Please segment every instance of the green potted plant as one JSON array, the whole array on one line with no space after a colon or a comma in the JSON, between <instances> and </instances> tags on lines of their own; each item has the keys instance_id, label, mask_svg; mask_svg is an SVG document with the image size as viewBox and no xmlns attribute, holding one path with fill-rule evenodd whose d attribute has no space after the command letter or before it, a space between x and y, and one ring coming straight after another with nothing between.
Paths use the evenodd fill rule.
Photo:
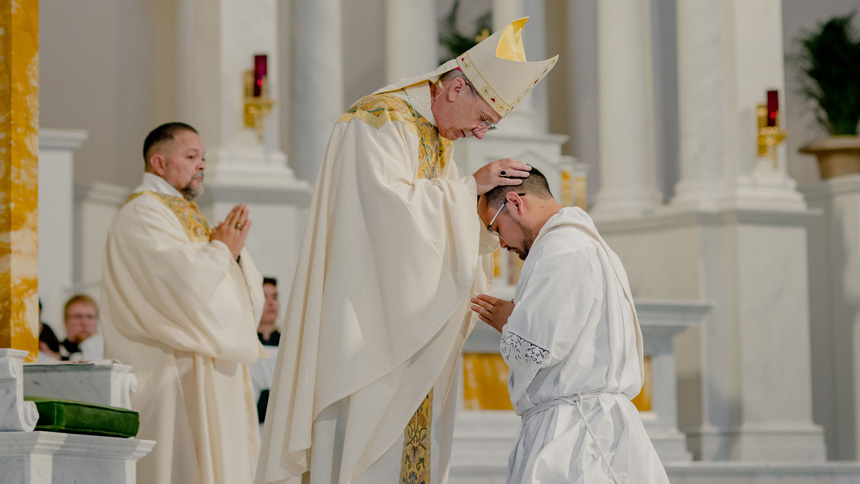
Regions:
<instances>
[{"instance_id":1,"label":"green potted plant","mask_svg":"<svg viewBox=\"0 0 860 484\"><path fill-rule=\"evenodd\" d=\"M801 93L816 105L815 111L818 122L828 133L829 137L817 139L802 147L799 151L817 156L822 179L853 173L860 173L860 138L857 133L860 120L860 38L852 24L854 13L845 16L835 17L819 25L817 29L806 33L798 39L799 52L794 59L801 75Z\"/></svg>"}]
</instances>

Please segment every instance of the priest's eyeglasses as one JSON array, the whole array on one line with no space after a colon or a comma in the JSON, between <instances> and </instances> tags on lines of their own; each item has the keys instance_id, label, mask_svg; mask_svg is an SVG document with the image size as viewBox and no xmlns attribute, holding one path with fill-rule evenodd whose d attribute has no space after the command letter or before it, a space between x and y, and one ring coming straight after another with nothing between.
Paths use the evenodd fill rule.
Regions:
<instances>
[{"instance_id":1,"label":"priest's eyeglasses","mask_svg":"<svg viewBox=\"0 0 860 484\"><path fill-rule=\"evenodd\" d=\"M492 226L506 204L508 200L505 199L494 216L486 227L487 231L491 234L497 237L501 237L498 231L491 229ZM527 193L516 193L520 196L525 196Z\"/></svg>"},{"instance_id":2,"label":"priest's eyeglasses","mask_svg":"<svg viewBox=\"0 0 860 484\"><path fill-rule=\"evenodd\" d=\"M477 101L480 96L475 88L472 84L467 82L467 84L470 88L473 96L473 100L475 104L476 109L481 119L481 122L488 131L492 131L497 129L497 126L489 120L486 119Z\"/></svg>"},{"instance_id":3,"label":"priest's eyeglasses","mask_svg":"<svg viewBox=\"0 0 860 484\"><path fill-rule=\"evenodd\" d=\"M492 131L497 129L497 126L493 123L485 118L479 107L478 108L478 112L480 116L481 120L481 123L485 126L488 131ZM477 100L475 100L476 104L476 108L477 106Z\"/></svg>"}]
</instances>

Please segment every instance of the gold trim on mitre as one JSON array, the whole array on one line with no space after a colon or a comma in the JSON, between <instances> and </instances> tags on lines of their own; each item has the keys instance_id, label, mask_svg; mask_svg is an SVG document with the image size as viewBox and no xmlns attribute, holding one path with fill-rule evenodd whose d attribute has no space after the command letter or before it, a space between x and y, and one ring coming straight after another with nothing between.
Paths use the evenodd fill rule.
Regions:
<instances>
[{"instance_id":1,"label":"gold trim on mitre","mask_svg":"<svg viewBox=\"0 0 860 484\"><path fill-rule=\"evenodd\" d=\"M504 117L537 85L556 64L558 56L543 61L527 62L521 36L523 28L529 17L525 17L512 22L457 58L457 64L482 97L500 116Z\"/></svg>"}]
</instances>

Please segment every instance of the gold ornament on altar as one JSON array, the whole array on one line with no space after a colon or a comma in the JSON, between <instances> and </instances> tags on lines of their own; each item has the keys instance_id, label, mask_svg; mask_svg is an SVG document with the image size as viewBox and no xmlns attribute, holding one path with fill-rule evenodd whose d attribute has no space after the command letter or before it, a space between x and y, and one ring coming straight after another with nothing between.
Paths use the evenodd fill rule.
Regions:
<instances>
[{"instance_id":1,"label":"gold ornament on altar","mask_svg":"<svg viewBox=\"0 0 860 484\"><path fill-rule=\"evenodd\" d=\"M259 139L263 141L264 125L264 119L270 112L274 104L274 100L269 97L269 86L267 72L267 55L255 55L254 70L245 70L244 77L244 125L249 128L253 128L257 131Z\"/></svg>"},{"instance_id":2,"label":"gold ornament on altar","mask_svg":"<svg viewBox=\"0 0 860 484\"><path fill-rule=\"evenodd\" d=\"M761 104L757 106L758 132L757 140L759 157L770 157L773 161L774 169L776 169L778 164L778 157L777 148L785 139L787 132L780 129L779 111L778 104L778 93L776 90L767 91L767 105Z\"/></svg>"}]
</instances>

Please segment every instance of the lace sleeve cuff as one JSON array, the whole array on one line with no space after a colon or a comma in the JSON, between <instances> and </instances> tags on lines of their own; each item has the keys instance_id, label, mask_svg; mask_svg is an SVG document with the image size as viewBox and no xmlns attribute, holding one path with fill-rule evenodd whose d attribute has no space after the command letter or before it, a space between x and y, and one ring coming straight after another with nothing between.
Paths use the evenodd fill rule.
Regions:
<instances>
[{"instance_id":1,"label":"lace sleeve cuff","mask_svg":"<svg viewBox=\"0 0 860 484\"><path fill-rule=\"evenodd\" d=\"M528 379L532 379L538 370L547 366L551 359L550 351L535 344L520 336L515 333L508 331L507 327L504 327L500 346L500 353L510 368L518 367L526 370Z\"/></svg>"}]
</instances>

